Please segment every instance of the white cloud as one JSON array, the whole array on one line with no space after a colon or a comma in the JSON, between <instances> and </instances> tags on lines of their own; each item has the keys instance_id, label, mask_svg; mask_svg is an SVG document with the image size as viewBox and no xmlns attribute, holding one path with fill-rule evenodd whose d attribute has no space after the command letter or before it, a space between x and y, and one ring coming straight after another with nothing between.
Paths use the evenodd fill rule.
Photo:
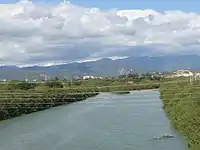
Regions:
<instances>
[{"instance_id":1,"label":"white cloud","mask_svg":"<svg viewBox=\"0 0 200 150\"><path fill-rule=\"evenodd\" d=\"M138 55L144 54L147 55L185 53L192 53L199 54L200 43L200 14L194 13L188 13L180 11L169 11L157 12L153 10L113 10L103 11L97 8L84 8L70 3L54 5L44 5L34 4L30 1L24 0L14 4L0 4L0 64L6 64L10 65L17 64L21 65L34 64L54 64L67 62L100 58L104 57Z\"/></svg>"}]
</instances>

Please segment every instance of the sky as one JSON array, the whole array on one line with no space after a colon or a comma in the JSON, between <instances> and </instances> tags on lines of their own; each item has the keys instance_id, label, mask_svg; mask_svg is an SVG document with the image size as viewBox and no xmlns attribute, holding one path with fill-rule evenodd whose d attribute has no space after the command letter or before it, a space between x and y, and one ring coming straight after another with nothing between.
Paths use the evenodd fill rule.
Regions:
<instances>
[{"instance_id":1,"label":"sky","mask_svg":"<svg viewBox=\"0 0 200 150\"><path fill-rule=\"evenodd\" d=\"M200 5L200 1L198 0L70 0L71 3L85 7L95 7L103 9L114 9L112 8L121 9L153 9L158 11L169 10L180 10L190 12L190 11L195 12L200 12L199 5ZM46 3L57 4L63 1L59 0L32 0L33 2L38 3ZM11 3L16 2L19 0L0 0L0 3Z\"/></svg>"},{"instance_id":2,"label":"sky","mask_svg":"<svg viewBox=\"0 0 200 150\"><path fill-rule=\"evenodd\" d=\"M200 4L200 0L72 0L69 2L61 3L57 0L35 0L31 1L25 0L18 1L14 0L0 0L0 65L20 65L18 66L58 64L76 61L93 60L101 58L110 57L119 58L129 56L149 56L183 54L200 54L200 11L198 7Z\"/></svg>"},{"instance_id":3,"label":"sky","mask_svg":"<svg viewBox=\"0 0 200 150\"><path fill-rule=\"evenodd\" d=\"M87 7L97 7L103 9L110 9L114 8L119 9L153 9L158 11L169 10L180 10L178 9L185 11L193 11L200 12L199 5L200 7L200 1L198 0L71 0L70 2L74 3L75 4ZM56 2L55 0L53 1Z\"/></svg>"}]
</instances>

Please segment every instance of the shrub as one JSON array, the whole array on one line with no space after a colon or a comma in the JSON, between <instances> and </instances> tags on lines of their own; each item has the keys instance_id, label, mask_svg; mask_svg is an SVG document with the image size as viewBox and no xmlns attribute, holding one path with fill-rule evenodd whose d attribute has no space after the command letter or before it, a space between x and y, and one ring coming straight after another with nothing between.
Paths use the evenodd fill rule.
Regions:
<instances>
[{"instance_id":1,"label":"shrub","mask_svg":"<svg viewBox=\"0 0 200 150\"><path fill-rule=\"evenodd\" d=\"M45 87L46 86L50 88L63 88L63 85L61 81L48 81L45 83Z\"/></svg>"}]
</instances>

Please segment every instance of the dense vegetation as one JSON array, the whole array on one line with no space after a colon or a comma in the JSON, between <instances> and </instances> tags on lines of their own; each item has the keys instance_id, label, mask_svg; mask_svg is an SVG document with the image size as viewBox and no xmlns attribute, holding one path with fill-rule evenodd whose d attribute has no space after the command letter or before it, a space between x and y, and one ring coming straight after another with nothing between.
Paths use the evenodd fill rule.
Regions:
<instances>
[{"instance_id":1,"label":"dense vegetation","mask_svg":"<svg viewBox=\"0 0 200 150\"><path fill-rule=\"evenodd\" d=\"M113 84L113 82L109 81L101 81L99 84L98 81L93 80L90 81L87 82L93 82L91 83L84 84L78 85L68 86L64 85L67 83L63 83L59 81L50 81L43 83L36 83L38 84L33 83L29 83L23 82L8 84L3 84L0 86L0 90L2 91L19 90L38 91L47 91L51 89L56 89L59 91L64 91L69 93L89 92L103 92L122 91L140 90L145 89L154 89L159 88L159 82L153 82L141 83L135 84L131 82L124 82L117 84ZM110 84L107 83L111 82L110 83ZM105 85L102 84L104 83Z\"/></svg>"},{"instance_id":2,"label":"dense vegetation","mask_svg":"<svg viewBox=\"0 0 200 150\"><path fill-rule=\"evenodd\" d=\"M67 89L71 89L72 93L74 89L83 89L84 93L85 92L87 88L89 91L96 89L99 91L103 91L101 92L107 91L107 92L119 89L120 90L126 90L128 87L128 90L141 89L148 89L155 88L155 86L158 86L161 80L161 77L154 76L153 78L151 74L145 73L147 74L142 74L140 75L136 74L132 74L124 75L117 77L109 77L102 79L94 79L80 80L82 79L76 80L59 80L56 76L53 80L37 82L22 82L17 81L3 82L0 85L0 89L9 90L17 89L26 90L34 89L39 90L44 89L42 90L56 88L63 89L61 88Z\"/></svg>"},{"instance_id":3,"label":"dense vegetation","mask_svg":"<svg viewBox=\"0 0 200 150\"><path fill-rule=\"evenodd\" d=\"M82 93L68 94L67 92L63 91L54 90L42 91L35 91L15 90L11 90L9 91L0 91L0 120L8 119L14 117L21 116L19 115L27 114L38 111L53 107L70 103L87 99L89 97L95 96L99 93Z\"/></svg>"},{"instance_id":4,"label":"dense vegetation","mask_svg":"<svg viewBox=\"0 0 200 150\"><path fill-rule=\"evenodd\" d=\"M161 94L161 99L163 99L164 105L164 109L167 113L169 117L172 121L173 125L186 137L188 141L188 145L191 149L192 150L200 150L200 82L196 81L192 84L187 81L183 82L182 82L176 81L178 82L173 82L169 83L161 84L160 90Z\"/></svg>"},{"instance_id":5,"label":"dense vegetation","mask_svg":"<svg viewBox=\"0 0 200 150\"><path fill-rule=\"evenodd\" d=\"M115 93L120 94L129 93L127 92L133 90L152 89L159 88L159 79L155 79L150 77L150 76L145 78L136 76L130 76L128 77L124 77L103 79L77 80L72 82L66 81L60 81L57 77L56 79L44 82L37 82L33 83L16 81L4 82L0 84L0 120L7 119L25 114L26 114L61 105L67 104L73 102L86 99L86 98L97 95L100 92L111 92L115 91Z\"/></svg>"}]
</instances>

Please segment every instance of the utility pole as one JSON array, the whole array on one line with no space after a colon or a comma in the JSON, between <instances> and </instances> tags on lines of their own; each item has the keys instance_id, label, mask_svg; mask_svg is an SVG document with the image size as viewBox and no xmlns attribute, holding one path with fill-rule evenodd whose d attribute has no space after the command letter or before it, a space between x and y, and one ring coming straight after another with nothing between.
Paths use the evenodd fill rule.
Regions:
<instances>
[{"instance_id":1,"label":"utility pole","mask_svg":"<svg viewBox=\"0 0 200 150\"><path fill-rule=\"evenodd\" d=\"M194 79L196 82L197 78L197 75L195 71L194 75Z\"/></svg>"},{"instance_id":2,"label":"utility pole","mask_svg":"<svg viewBox=\"0 0 200 150\"><path fill-rule=\"evenodd\" d=\"M192 76L189 76L190 82L192 85Z\"/></svg>"},{"instance_id":3,"label":"utility pole","mask_svg":"<svg viewBox=\"0 0 200 150\"><path fill-rule=\"evenodd\" d=\"M196 79L195 75L196 77L195 73L193 73L189 71L190 83L193 83L194 79L196 80L195 77Z\"/></svg>"},{"instance_id":4,"label":"utility pole","mask_svg":"<svg viewBox=\"0 0 200 150\"><path fill-rule=\"evenodd\" d=\"M72 73L68 72L68 78L69 82L68 80L70 87L72 84L72 79L71 74Z\"/></svg>"}]
</instances>

